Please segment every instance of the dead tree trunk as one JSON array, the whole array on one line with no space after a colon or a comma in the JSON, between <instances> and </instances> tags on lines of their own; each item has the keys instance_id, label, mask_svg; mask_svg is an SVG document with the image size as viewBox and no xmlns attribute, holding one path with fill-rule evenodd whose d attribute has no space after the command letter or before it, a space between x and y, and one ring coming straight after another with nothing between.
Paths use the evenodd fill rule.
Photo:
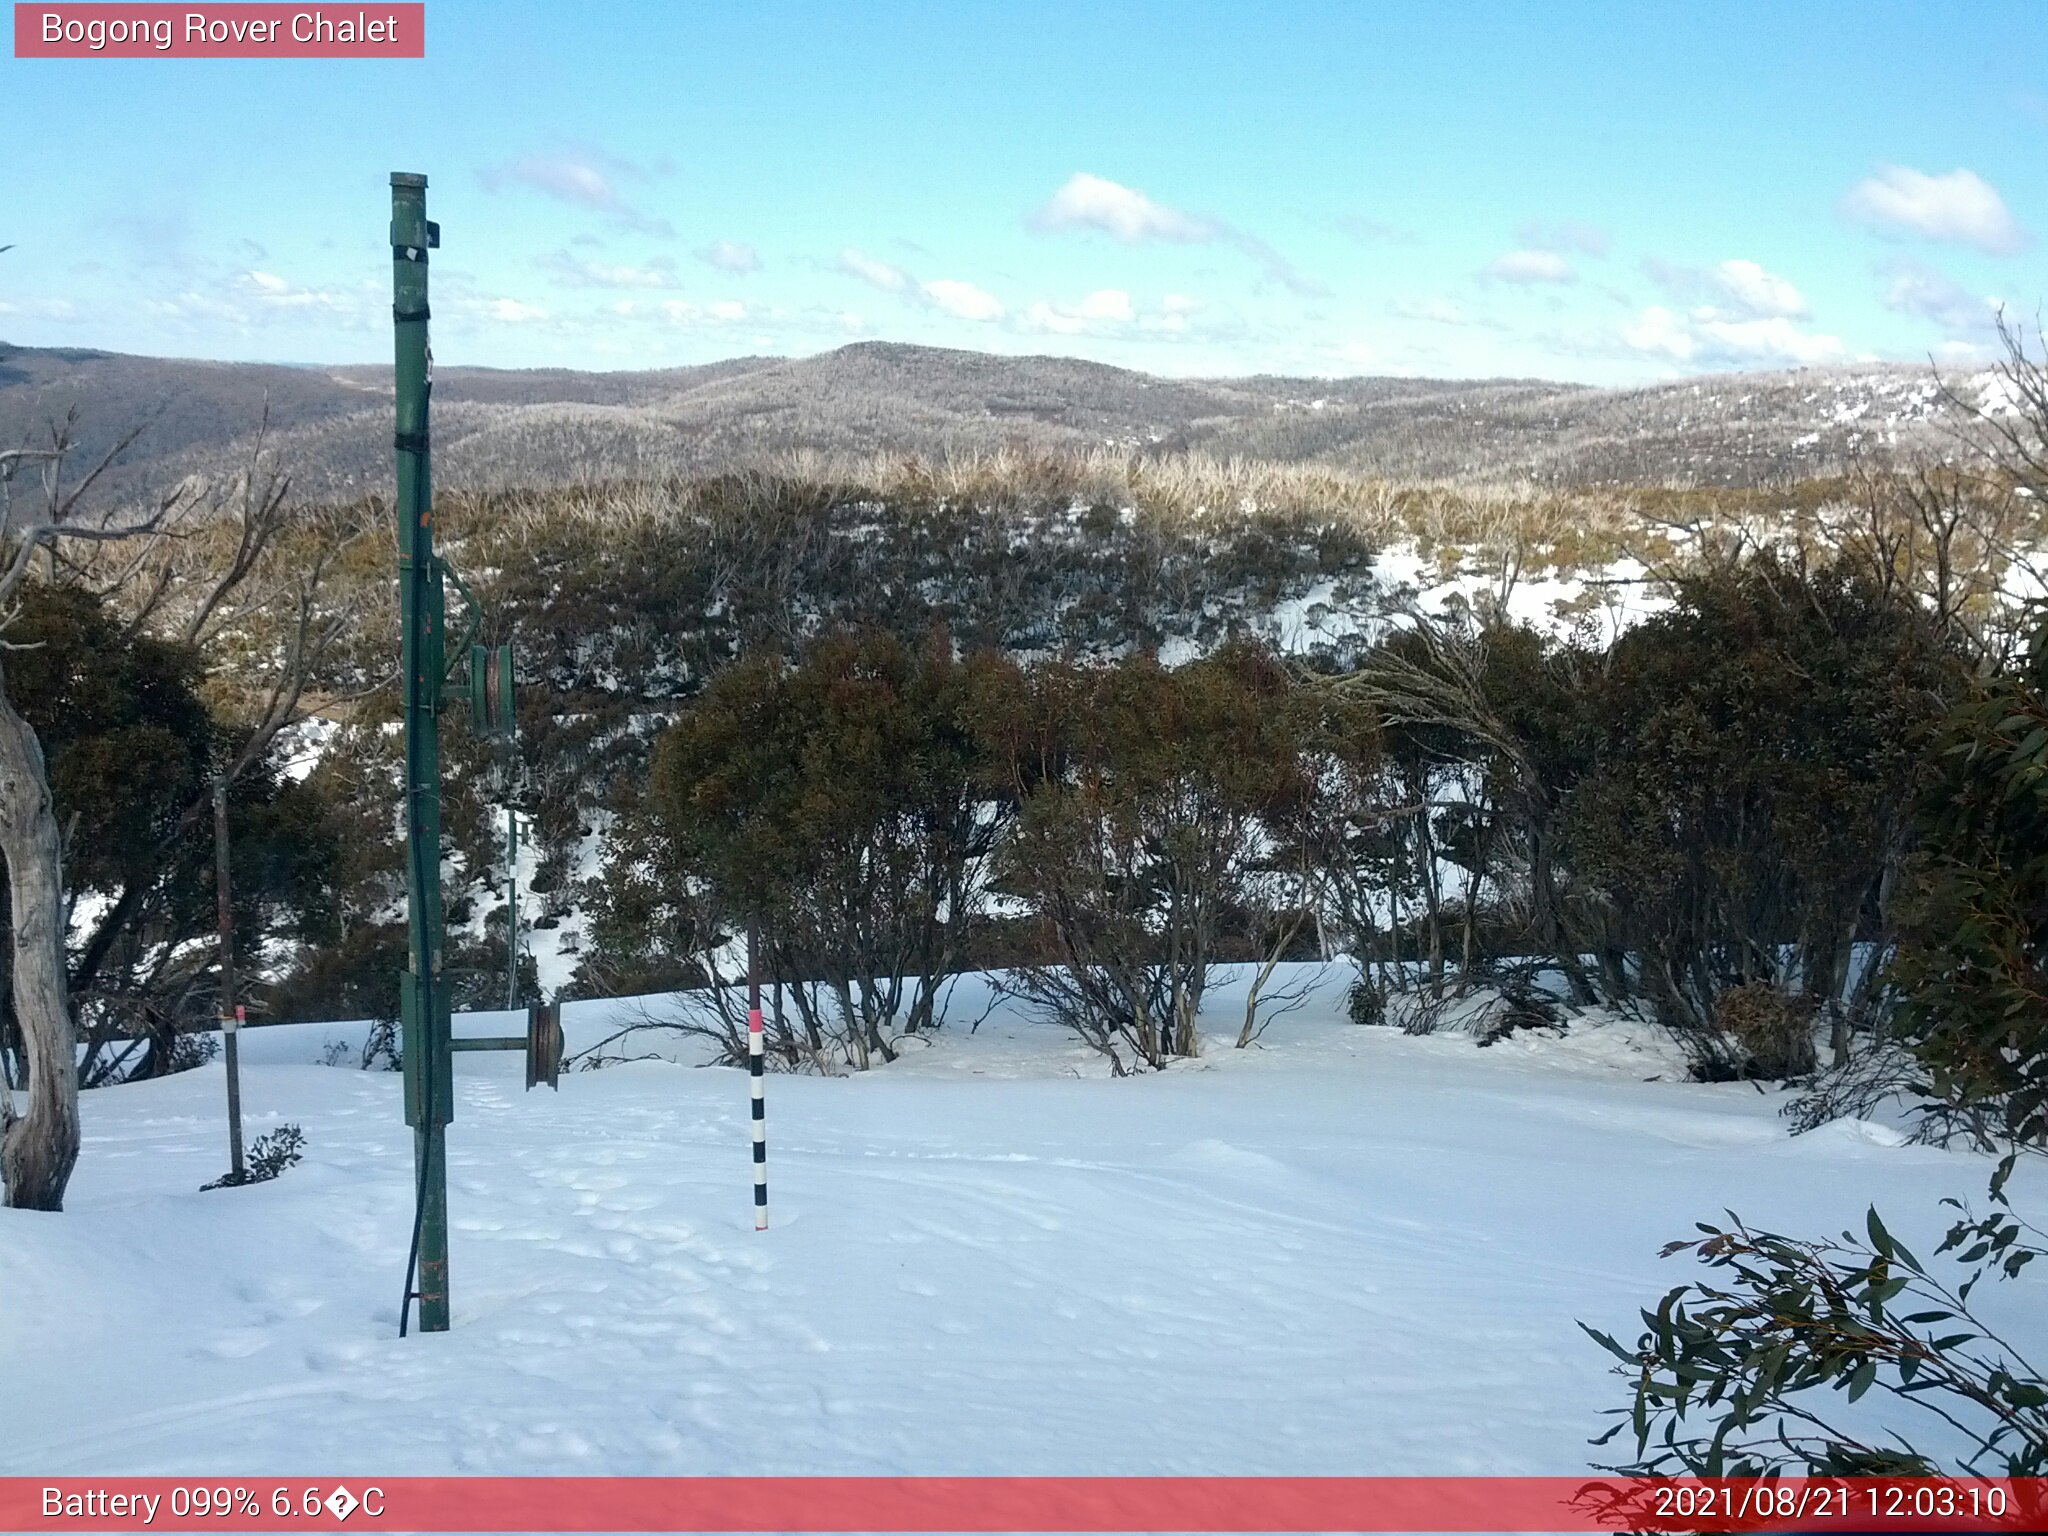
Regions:
<instances>
[{"instance_id":1,"label":"dead tree trunk","mask_svg":"<svg viewBox=\"0 0 2048 1536\"><path fill-rule=\"evenodd\" d=\"M26 1109L17 1114L10 1097L0 1108L6 1124L0 1135L0 1189L9 1208L58 1211L80 1148L75 1038L63 964L63 909L59 831L39 738L11 705L0 681L0 852L7 866L12 922L13 1003L27 1070Z\"/></svg>"}]
</instances>

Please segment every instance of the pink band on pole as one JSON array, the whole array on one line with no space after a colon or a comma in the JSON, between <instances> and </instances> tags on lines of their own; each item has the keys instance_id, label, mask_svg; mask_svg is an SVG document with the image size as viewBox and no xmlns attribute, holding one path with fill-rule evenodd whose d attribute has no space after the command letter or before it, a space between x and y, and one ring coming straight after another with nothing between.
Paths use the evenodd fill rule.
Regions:
<instances>
[{"instance_id":1,"label":"pink band on pole","mask_svg":"<svg viewBox=\"0 0 2048 1536\"><path fill-rule=\"evenodd\" d=\"M753 1033L761 1033L764 1027L763 1012L758 1008L754 1008L749 1011L748 1020L749 1031Z\"/></svg>"}]
</instances>

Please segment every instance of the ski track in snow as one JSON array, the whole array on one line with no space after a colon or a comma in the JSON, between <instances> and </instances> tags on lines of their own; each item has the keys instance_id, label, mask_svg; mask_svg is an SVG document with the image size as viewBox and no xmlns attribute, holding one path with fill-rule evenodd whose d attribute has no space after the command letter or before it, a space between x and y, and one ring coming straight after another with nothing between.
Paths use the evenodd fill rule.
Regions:
<instances>
[{"instance_id":1,"label":"ski track in snow","mask_svg":"<svg viewBox=\"0 0 2048 1536\"><path fill-rule=\"evenodd\" d=\"M1068 1038L1007 1010L864 1077L769 1079L772 1231L752 1232L745 1074L655 1061L565 1076L560 1093L524 1093L517 1056L462 1056L450 1153L453 1331L395 1337L413 1185L397 1075L309 1065L340 1026L269 1030L247 1039L247 1136L290 1119L307 1131L305 1162L260 1187L198 1193L225 1163L220 1066L86 1096L86 1146L65 1215L0 1212L0 1471L18 1474L1575 1473L1622 1390L1574 1319L1632 1338L1635 1315L1693 1268L1656 1250L1727 1207L1779 1230L1816 1237L1856 1225L1871 1200L1923 1255L1944 1227L1941 1195L1982 1196L1989 1160L1913 1146L1862 1122L1788 1138L1777 1092L1677 1083L1673 1055L1643 1029L1607 1021L1478 1049L1462 1035L1417 1039L1340 1022L1343 971L1334 967L1316 1005L1275 1023L1258 1049L1229 1049L1242 991L1216 992L1205 1059L1120 1082ZM2032 1276L1980 1292L2024 1344L2048 1333ZM2021 1209L2039 1214L2047 1184L2029 1167L2015 1181ZM593 1036L607 1009L587 1004L571 1024Z\"/></svg>"}]
</instances>

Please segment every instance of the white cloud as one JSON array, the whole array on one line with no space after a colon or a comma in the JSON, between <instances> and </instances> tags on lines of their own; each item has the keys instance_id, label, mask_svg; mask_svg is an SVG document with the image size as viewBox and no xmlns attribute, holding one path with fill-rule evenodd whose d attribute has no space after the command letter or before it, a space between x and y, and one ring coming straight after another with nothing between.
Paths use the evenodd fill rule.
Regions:
<instances>
[{"instance_id":1,"label":"white cloud","mask_svg":"<svg viewBox=\"0 0 2048 1536\"><path fill-rule=\"evenodd\" d=\"M1716 346L1709 349L1733 358L1778 359L1805 365L1821 363L1844 357L1846 349L1839 337L1804 330L1782 316L1735 321L1717 320L1704 322L1702 328Z\"/></svg>"},{"instance_id":2,"label":"white cloud","mask_svg":"<svg viewBox=\"0 0 2048 1536\"><path fill-rule=\"evenodd\" d=\"M1362 244L1376 244L1385 243L1411 245L1417 243L1418 237L1413 231L1379 220L1357 215L1341 215L1333 221L1334 227L1341 233Z\"/></svg>"},{"instance_id":3,"label":"white cloud","mask_svg":"<svg viewBox=\"0 0 2048 1536\"><path fill-rule=\"evenodd\" d=\"M279 275L259 270L250 270L243 275L257 302L266 311L314 310L332 314L350 314L359 312L364 306L345 293L336 290L300 288Z\"/></svg>"},{"instance_id":4,"label":"white cloud","mask_svg":"<svg viewBox=\"0 0 2048 1536\"><path fill-rule=\"evenodd\" d=\"M976 321L1000 320L1006 312L1001 300L971 282L955 279L921 281L906 269L870 256L850 246L839 253L836 269L881 291L897 295L913 303L933 306L956 317Z\"/></svg>"},{"instance_id":5,"label":"white cloud","mask_svg":"<svg viewBox=\"0 0 2048 1536\"><path fill-rule=\"evenodd\" d=\"M1129 294L1122 290L1105 289L1095 291L1084 298L1078 307L1079 313L1090 319L1117 321L1128 321L1135 315Z\"/></svg>"},{"instance_id":6,"label":"white cloud","mask_svg":"<svg viewBox=\"0 0 2048 1536\"><path fill-rule=\"evenodd\" d=\"M1933 350L1934 355L1948 362L1960 365L1991 362L2001 355L1995 348L1982 343L1953 339L1948 339L1937 344Z\"/></svg>"},{"instance_id":7,"label":"white cloud","mask_svg":"<svg viewBox=\"0 0 2048 1536\"><path fill-rule=\"evenodd\" d=\"M1294 293L1306 296L1324 296L1328 290L1322 283L1301 273L1290 261L1264 239L1213 215L1188 213L1157 202L1143 192L1083 171L1073 174L1046 203L1027 216L1027 225L1041 231L1095 229L1127 245L1161 242L1183 244L1219 243L1235 247L1256 262L1270 279Z\"/></svg>"},{"instance_id":8,"label":"white cloud","mask_svg":"<svg viewBox=\"0 0 2048 1536\"><path fill-rule=\"evenodd\" d=\"M759 271L762 265L758 252L749 244L728 240L717 240L693 252L699 260L719 270L738 275L746 275Z\"/></svg>"},{"instance_id":9,"label":"white cloud","mask_svg":"<svg viewBox=\"0 0 2048 1536\"><path fill-rule=\"evenodd\" d=\"M1993 254L2013 254L2023 247L2027 238L1996 190L1973 172L1962 168L1936 175L1897 165L1881 165L1874 175L1857 184L1846 197L1842 208L1852 217L1888 233L1917 235L1933 240L1968 245Z\"/></svg>"},{"instance_id":10,"label":"white cloud","mask_svg":"<svg viewBox=\"0 0 2048 1536\"><path fill-rule=\"evenodd\" d=\"M1941 271L1918 263L1902 262L1891 265L1881 301L1894 312L1916 315L1929 320L1953 336L1980 333L1980 339L1989 334L1998 306L1995 300L1969 292Z\"/></svg>"},{"instance_id":11,"label":"white cloud","mask_svg":"<svg viewBox=\"0 0 2048 1536\"><path fill-rule=\"evenodd\" d=\"M1675 298L1685 299L1703 292L1707 285L1705 275L1697 268L1669 261L1654 255L1644 257L1640 265L1642 272L1658 287Z\"/></svg>"},{"instance_id":12,"label":"white cloud","mask_svg":"<svg viewBox=\"0 0 2048 1536\"><path fill-rule=\"evenodd\" d=\"M1087 322L1061 306L1040 299L1028 305L1021 316L1021 323L1026 330L1066 335L1082 334L1089 329Z\"/></svg>"},{"instance_id":13,"label":"white cloud","mask_svg":"<svg viewBox=\"0 0 2048 1536\"><path fill-rule=\"evenodd\" d=\"M620 206L620 198L611 180L600 167L567 154L531 155L482 172L486 186L494 190L507 184L521 184L559 200L608 211Z\"/></svg>"},{"instance_id":14,"label":"white cloud","mask_svg":"<svg viewBox=\"0 0 2048 1536\"><path fill-rule=\"evenodd\" d=\"M540 258L538 265L556 279L574 286L628 289L659 289L676 287L677 282L672 263L659 259L640 266L608 262L576 256L565 250L551 253Z\"/></svg>"},{"instance_id":15,"label":"white cloud","mask_svg":"<svg viewBox=\"0 0 2048 1536\"><path fill-rule=\"evenodd\" d=\"M1116 289L1102 289L1091 293L1075 303L1065 304L1042 300L1034 302L1024 311L1023 322L1026 329L1065 334L1075 334L1127 325L1136 320L1136 310L1127 291ZM1180 311L1170 318L1184 319L1185 311Z\"/></svg>"},{"instance_id":16,"label":"white cloud","mask_svg":"<svg viewBox=\"0 0 2048 1536\"><path fill-rule=\"evenodd\" d=\"M1605 257L1612 242L1607 232L1599 227L1576 220L1545 221L1531 220L1516 226L1516 239L1523 248L1556 252L1574 251L1594 258Z\"/></svg>"},{"instance_id":17,"label":"white cloud","mask_svg":"<svg viewBox=\"0 0 2048 1536\"><path fill-rule=\"evenodd\" d=\"M1163 296L1157 314L1142 318L1139 323L1142 329L1176 336L1183 334L1188 330L1191 317L1208 307L1200 300L1183 294L1170 293Z\"/></svg>"},{"instance_id":18,"label":"white cloud","mask_svg":"<svg viewBox=\"0 0 2048 1536\"><path fill-rule=\"evenodd\" d=\"M837 270L885 292L901 294L913 291L916 285L910 275L901 268L868 256L857 249L849 247L842 250L837 260Z\"/></svg>"},{"instance_id":19,"label":"white cloud","mask_svg":"<svg viewBox=\"0 0 2048 1536\"><path fill-rule=\"evenodd\" d=\"M493 318L506 323L527 323L547 319L547 311L512 298L500 298L488 304L487 311Z\"/></svg>"},{"instance_id":20,"label":"white cloud","mask_svg":"<svg viewBox=\"0 0 2048 1536\"><path fill-rule=\"evenodd\" d=\"M1626 345L1638 351L1664 354L1679 360L1690 360L1697 350L1697 340L1682 318L1673 311L1663 306L1651 306L1643 311L1636 321L1623 329L1622 338Z\"/></svg>"},{"instance_id":21,"label":"white cloud","mask_svg":"<svg viewBox=\"0 0 2048 1536\"><path fill-rule=\"evenodd\" d=\"M746 320L751 312L743 302L730 300L716 301L706 305L684 300L669 300L660 304L660 312L667 320L676 325L691 326L705 323L730 324Z\"/></svg>"},{"instance_id":22,"label":"white cloud","mask_svg":"<svg viewBox=\"0 0 2048 1536\"><path fill-rule=\"evenodd\" d=\"M185 289L168 298L151 298L144 301L145 308L153 313L183 322L198 321L217 322L236 327L246 326L252 319L252 314L241 302L232 302L215 294Z\"/></svg>"},{"instance_id":23,"label":"white cloud","mask_svg":"<svg viewBox=\"0 0 2048 1536\"><path fill-rule=\"evenodd\" d=\"M1803 330L1785 316L1731 318L1712 308L1702 308L1685 315L1664 306L1651 306L1621 331L1622 342L1635 351L1667 357L1678 362L1737 366L1769 363L1811 365L1843 358L1846 348L1838 337Z\"/></svg>"},{"instance_id":24,"label":"white cloud","mask_svg":"<svg viewBox=\"0 0 2048 1536\"><path fill-rule=\"evenodd\" d=\"M1213 240L1225 231L1216 219L1184 213L1154 201L1142 192L1085 172L1074 173L1030 219L1032 226L1042 229L1098 229L1129 245L1156 240L1178 243L1197 243Z\"/></svg>"},{"instance_id":25,"label":"white cloud","mask_svg":"<svg viewBox=\"0 0 2048 1536\"><path fill-rule=\"evenodd\" d=\"M621 195L617 183L621 177L644 181L649 173L634 162L588 147L530 155L482 170L478 176L487 190L497 191L512 186L528 188L558 201L605 213L620 225L653 234L674 235L668 221L647 215Z\"/></svg>"},{"instance_id":26,"label":"white cloud","mask_svg":"<svg viewBox=\"0 0 2048 1536\"><path fill-rule=\"evenodd\" d=\"M982 322L1000 319L1005 312L1003 304L992 295L970 282L939 278L922 284L922 292L940 309L959 318Z\"/></svg>"},{"instance_id":27,"label":"white cloud","mask_svg":"<svg viewBox=\"0 0 2048 1536\"><path fill-rule=\"evenodd\" d=\"M1472 323L1470 317L1463 308L1450 300L1439 297L1430 297L1418 300L1398 300L1390 305L1391 311L1398 317L1422 320L1445 325L1462 326Z\"/></svg>"},{"instance_id":28,"label":"white cloud","mask_svg":"<svg viewBox=\"0 0 2048 1536\"><path fill-rule=\"evenodd\" d=\"M1715 279L1723 291L1753 317L1801 318L1808 313L1808 304L1800 290L1789 281L1768 271L1756 262L1740 259L1722 261L1715 269Z\"/></svg>"},{"instance_id":29,"label":"white cloud","mask_svg":"<svg viewBox=\"0 0 2048 1536\"><path fill-rule=\"evenodd\" d=\"M1508 252L1494 259L1484 270L1487 275L1502 281L1521 284L1546 283L1568 283L1576 280L1577 272L1563 256L1548 250L1521 249Z\"/></svg>"}]
</instances>

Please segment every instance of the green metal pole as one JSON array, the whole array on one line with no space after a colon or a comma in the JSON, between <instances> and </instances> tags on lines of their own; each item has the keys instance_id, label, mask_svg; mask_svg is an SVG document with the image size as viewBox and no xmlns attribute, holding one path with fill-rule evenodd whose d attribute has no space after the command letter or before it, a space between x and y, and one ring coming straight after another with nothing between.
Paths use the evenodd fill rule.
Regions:
<instances>
[{"instance_id":1,"label":"green metal pole","mask_svg":"<svg viewBox=\"0 0 2048 1536\"><path fill-rule=\"evenodd\" d=\"M425 218L426 176L393 172L391 237L394 285L397 508L404 704L409 930L409 965L401 980L407 1121L415 1129L416 1187L414 1254L418 1285L409 1274L406 1306L417 1295L421 1331L445 1331L449 1325L445 1128L452 1116L451 1018L442 982L445 938L440 887L439 714L446 668L443 569L434 551L428 422L431 364L428 328L428 253L439 233Z\"/></svg>"}]
</instances>

